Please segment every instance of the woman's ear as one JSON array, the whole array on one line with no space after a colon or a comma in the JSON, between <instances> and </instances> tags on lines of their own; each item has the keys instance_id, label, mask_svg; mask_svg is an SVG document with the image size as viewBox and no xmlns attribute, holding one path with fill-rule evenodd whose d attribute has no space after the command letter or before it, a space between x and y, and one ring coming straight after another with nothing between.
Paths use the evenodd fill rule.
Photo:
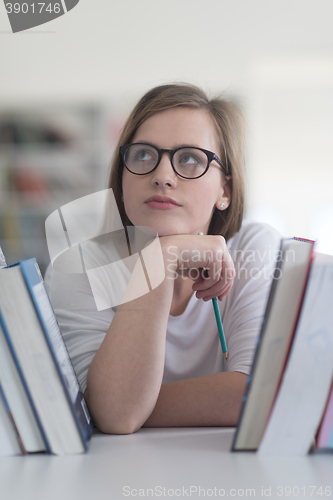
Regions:
<instances>
[{"instance_id":1,"label":"woman's ear","mask_svg":"<svg viewBox=\"0 0 333 500\"><path fill-rule=\"evenodd\" d=\"M227 176L223 185L221 189L221 194L218 200L215 205L218 210L225 210L230 205L231 199L231 192L232 190L231 185L232 179L231 181L231 176Z\"/></svg>"}]
</instances>

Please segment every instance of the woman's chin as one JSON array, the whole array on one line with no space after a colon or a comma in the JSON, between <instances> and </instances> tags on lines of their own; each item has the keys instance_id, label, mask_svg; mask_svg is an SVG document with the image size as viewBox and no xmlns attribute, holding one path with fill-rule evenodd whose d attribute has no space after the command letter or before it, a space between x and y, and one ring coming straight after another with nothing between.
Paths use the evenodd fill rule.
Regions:
<instances>
[{"instance_id":1,"label":"woman's chin","mask_svg":"<svg viewBox=\"0 0 333 500\"><path fill-rule=\"evenodd\" d=\"M155 229L159 237L170 236L181 235L188 234L188 232L183 231L180 229L171 228L167 228L163 227L163 228L156 226L152 228Z\"/></svg>"},{"instance_id":2,"label":"woman's chin","mask_svg":"<svg viewBox=\"0 0 333 500\"><path fill-rule=\"evenodd\" d=\"M190 227L183 225L179 225L162 223L158 222L145 220L145 222L143 225L142 221L136 220L136 224L132 221L132 224L138 227L143 226L149 227L155 230L157 234L161 237L165 236L188 235L197 235L201 233L207 234L207 229L205 226L204 228Z\"/></svg>"}]
</instances>

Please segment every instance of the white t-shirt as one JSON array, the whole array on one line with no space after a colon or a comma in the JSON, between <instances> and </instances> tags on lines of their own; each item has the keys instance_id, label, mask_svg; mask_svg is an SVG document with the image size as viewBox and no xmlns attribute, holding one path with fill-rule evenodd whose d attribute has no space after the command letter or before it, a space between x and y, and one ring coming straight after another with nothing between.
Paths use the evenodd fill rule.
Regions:
<instances>
[{"instance_id":1,"label":"white t-shirt","mask_svg":"<svg viewBox=\"0 0 333 500\"><path fill-rule=\"evenodd\" d=\"M228 361L223 358L212 302L199 300L193 294L183 314L169 317L167 329L165 363L163 383L225 371L237 371L249 374L267 300L280 243L280 235L271 227L260 223L245 221L240 230L226 243L235 265L236 275L232 289L222 302L218 301L228 349ZM79 382L83 393L86 389L88 368L102 342L116 311L116 307L98 311L92 293L86 274L73 274L59 273L49 266L44 280Z\"/></svg>"}]
</instances>

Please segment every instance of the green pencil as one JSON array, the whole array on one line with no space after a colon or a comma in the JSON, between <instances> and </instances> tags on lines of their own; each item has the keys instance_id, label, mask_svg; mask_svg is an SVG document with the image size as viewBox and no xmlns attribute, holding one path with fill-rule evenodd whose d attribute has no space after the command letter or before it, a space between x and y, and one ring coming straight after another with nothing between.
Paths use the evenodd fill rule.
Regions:
<instances>
[{"instance_id":1,"label":"green pencil","mask_svg":"<svg viewBox=\"0 0 333 500\"><path fill-rule=\"evenodd\" d=\"M215 296L212 300L213 304L216 321L218 329L219 336L221 344L223 354L226 360L228 356L228 351L225 338L220 313L216 297Z\"/></svg>"},{"instance_id":2,"label":"green pencil","mask_svg":"<svg viewBox=\"0 0 333 500\"><path fill-rule=\"evenodd\" d=\"M228 356L228 351L227 347L224 333L219 309L217 299L215 296L212 300L213 304L214 311L220 340L223 354L225 358L226 360ZM204 273L205 273L205 277L208 277L208 270L206 269Z\"/></svg>"}]
</instances>

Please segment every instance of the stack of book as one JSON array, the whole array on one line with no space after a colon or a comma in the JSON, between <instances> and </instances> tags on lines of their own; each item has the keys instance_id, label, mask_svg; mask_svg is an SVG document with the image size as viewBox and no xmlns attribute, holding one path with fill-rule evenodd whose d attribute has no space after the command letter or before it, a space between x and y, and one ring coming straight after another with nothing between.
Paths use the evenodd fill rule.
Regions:
<instances>
[{"instance_id":1,"label":"stack of book","mask_svg":"<svg viewBox=\"0 0 333 500\"><path fill-rule=\"evenodd\" d=\"M333 448L333 256L314 253L314 241L293 238L282 240L278 259L255 355L251 373L248 378L241 411L231 451L256 451L262 455L304 455L311 451Z\"/></svg>"},{"instance_id":2,"label":"stack of book","mask_svg":"<svg viewBox=\"0 0 333 500\"><path fill-rule=\"evenodd\" d=\"M92 422L82 394L48 296L44 284L36 259L30 259L7 267L0 248L0 456L45 452L58 455L82 453L87 450L87 445L92 433Z\"/></svg>"}]
</instances>

